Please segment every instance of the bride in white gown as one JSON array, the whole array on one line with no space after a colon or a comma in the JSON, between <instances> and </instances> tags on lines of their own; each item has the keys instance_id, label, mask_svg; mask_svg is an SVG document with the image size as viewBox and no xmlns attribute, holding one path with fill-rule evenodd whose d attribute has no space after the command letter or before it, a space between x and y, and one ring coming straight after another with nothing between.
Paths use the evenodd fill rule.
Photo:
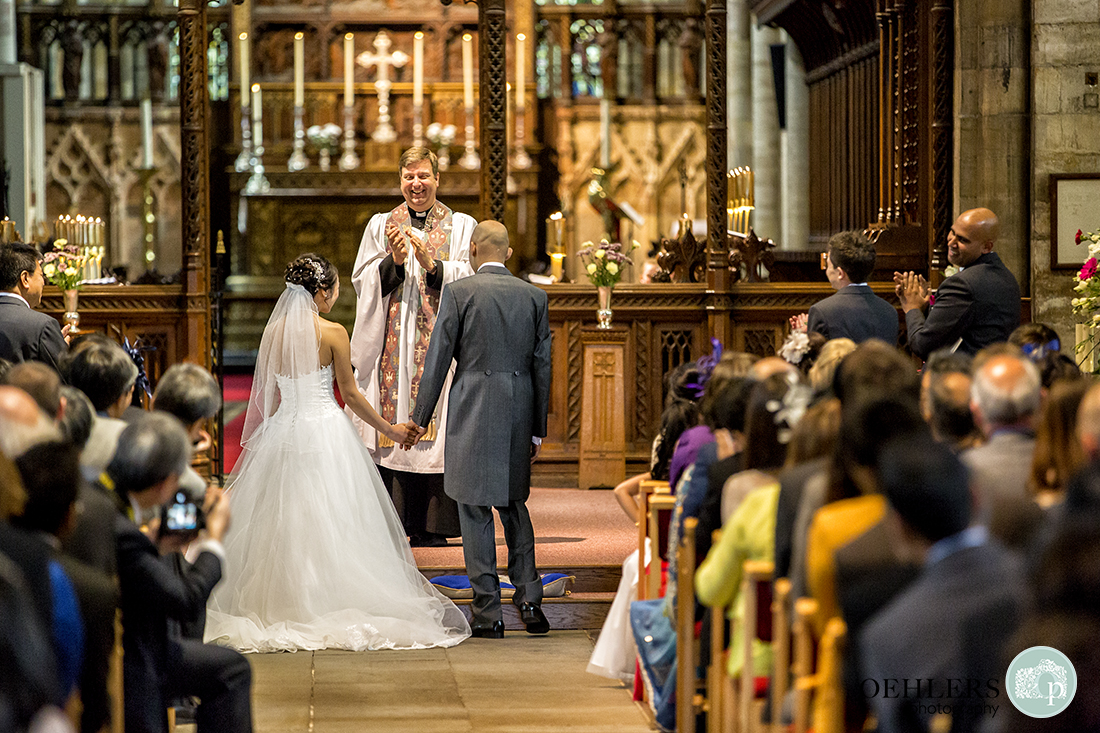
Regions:
<instances>
[{"instance_id":1,"label":"bride in white gown","mask_svg":"<svg viewBox=\"0 0 1100 733\"><path fill-rule=\"evenodd\" d=\"M431 585L418 570L403 529L371 457L332 393L334 377L346 402L358 416L399 443L405 439L405 429L387 424L357 390L350 361L349 338L343 326L318 317L330 311L339 294L339 276L331 263L316 254L299 256L286 270L286 286L263 333L242 442L245 450L227 485L234 522L226 540L226 574L209 601L205 640L245 651L310 650L333 648L352 650L405 649L454 646L471 634L463 613Z\"/></svg>"}]
</instances>

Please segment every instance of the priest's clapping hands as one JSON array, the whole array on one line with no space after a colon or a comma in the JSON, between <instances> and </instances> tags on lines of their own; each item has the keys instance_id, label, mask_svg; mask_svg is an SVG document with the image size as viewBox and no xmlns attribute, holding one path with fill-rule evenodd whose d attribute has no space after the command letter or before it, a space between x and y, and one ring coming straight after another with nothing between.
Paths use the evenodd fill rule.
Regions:
<instances>
[{"instance_id":1,"label":"priest's clapping hands","mask_svg":"<svg viewBox=\"0 0 1100 733\"><path fill-rule=\"evenodd\" d=\"M409 253L410 248L423 269L429 272L434 272L436 266L434 260L428 251L426 243L418 237L411 236L411 232L399 225L391 221L386 225L385 232L388 242L393 254L393 260L396 265L404 265Z\"/></svg>"}]
</instances>

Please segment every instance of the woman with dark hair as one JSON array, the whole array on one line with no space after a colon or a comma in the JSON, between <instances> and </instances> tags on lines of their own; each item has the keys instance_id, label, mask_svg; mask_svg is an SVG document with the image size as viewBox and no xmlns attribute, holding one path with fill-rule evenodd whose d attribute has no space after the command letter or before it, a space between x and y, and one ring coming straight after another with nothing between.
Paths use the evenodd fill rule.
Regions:
<instances>
[{"instance_id":1,"label":"woman with dark hair","mask_svg":"<svg viewBox=\"0 0 1100 733\"><path fill-rule=\"evenodd\" d=\"M319 317L331 310L339 295L339 279L334 266L318 254L299 255L286 269L286 286L263 333L242 440L244 453L226 485L235 520L226 540L226 576L209 601L206 639L247 651L338 648L352 650L450 647L468 637L471 631L462 613L419 573L403 528L372 459L333 393L334 379L348 407L360 418L398 443L405 441L405 430L387 423L357 390L351 365L349 336L343 326Z\"/></svg>"}]
</instances>

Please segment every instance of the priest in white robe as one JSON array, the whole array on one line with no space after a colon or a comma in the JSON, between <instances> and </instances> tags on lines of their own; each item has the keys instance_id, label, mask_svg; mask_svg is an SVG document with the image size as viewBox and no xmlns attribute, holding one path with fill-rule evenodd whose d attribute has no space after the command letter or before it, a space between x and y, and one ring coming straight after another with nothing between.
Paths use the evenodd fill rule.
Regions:
<instances>
[{"instance_id":1,"label":"priest in white robe","mask_svg":"<svg viewBox=\"0 0 1100 733\"><path fill-rule=\"evenodd\" d=\"M356 320L351 339L351 357L360 390L389 422L406 423L413 409L443 285L472 274L468 261L470 238L477 221L467 215L454 212L436 199L439 177L437 156L427 148L415 147L403 152L399 165L403 203L391 211L373 216L365 229L351 278L358 298ZM426 436L412 449L406 452L352 414L354 423L376 462L414 546L437 546L446 544L446 538L460 536L456 503L443 492L444 452L449 376Z\"/></svg>"}]
</instances>

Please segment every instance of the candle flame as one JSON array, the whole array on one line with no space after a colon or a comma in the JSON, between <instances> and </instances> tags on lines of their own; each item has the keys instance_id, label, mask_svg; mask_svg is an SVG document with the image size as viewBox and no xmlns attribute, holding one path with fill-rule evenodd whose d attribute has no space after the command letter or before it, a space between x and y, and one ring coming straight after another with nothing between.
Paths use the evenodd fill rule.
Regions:
<instances>
[{"instance_id":1,"label":"candle flame","mask_svg":"<svg viewBox=\"0 0 1100 733\"><path fill-rule=\"evenodd\" d=\"M465 33L462 38L464 42L470 42L472 39L472 35L469 33Z\"/></svg>"},{"instance_id":2,"label":"candle flame","mask_svg":"<svg viewBox=\"0 0 1100 733\"><path fill-rule=\"evenodd\" d=\"M521 41L525 41L527 39L526 38L525 34L521 33L517 35L517 40Z\"/></svg>"},{"instance_id":3,"label":"candle flame","mask_svg":"<svg viewBox=\"0 0 1100 733\"><path fill-rule=\"evenodd\" d=\"M260 91L260 85L258 84L253 84L251 87L251 91L254 93Z\"/></svg>"},{"instance_id":4,"label":"candle flame","mask_svg":"<svg viewBox=\"0 0 1100 733\"><path fill-rule=\"evenodd\" d=\"M302 40L304 37L304 33L302 32L297 32L294 37L297 40Z\"/></svg>"},{"instance_id":5,"label":"candle flame","mask_svg":"<svg viewBox=\"0 0 1100 733\"><path fill-rule=\"evenodd\" d=\"M344 38L349 41L353 39L354 38L354 34L349 32L345 34Z\"/></svg>"},{"instance_id":6,"label":"candle flame","mask_svg":"<svg viewBox=\"0 0 1100 733\"><path fill-rule=\"evenodd\" d=\"M239 34L239 40L243 41L248 39L248 36L247 32L243 32Z\"/></svg>"},{"instance_id":7,"label":"candle flame","mask_svg":"<svg viewBox=\"0 0 1100 733\"><path fill-rule=\"evenodd\" d=\"M422 31L418 31L414 34L414 38L415 38L419 40L424 38L424 34Z\"/></svg>"}]
</instances>

